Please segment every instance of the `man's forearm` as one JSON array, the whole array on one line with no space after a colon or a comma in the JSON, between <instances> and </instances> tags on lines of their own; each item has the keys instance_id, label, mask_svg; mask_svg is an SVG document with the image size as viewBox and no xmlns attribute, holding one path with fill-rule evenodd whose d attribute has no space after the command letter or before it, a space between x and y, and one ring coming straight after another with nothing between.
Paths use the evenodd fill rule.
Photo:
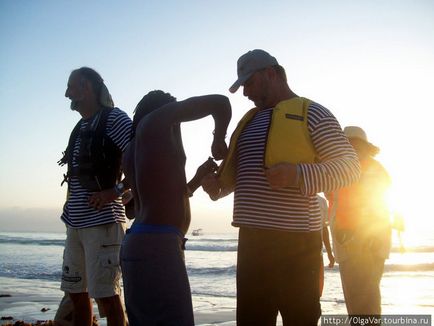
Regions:
<instances>
[{"instance_id":1,"label":"man's forearm","mask_svg":"<svg viewBox=\"0 0 434 326\"><path fill-rule=\"evenodd\" d=\"M200 179L195 176L195 177L192 178L187 184L188 193L189 197L193 196L194 193L201 184L200 181Z\"/></svg>"},{"instance_id":2,"label":"man's forearm","mask_svg":"<svg viewBox=\"0 0 434 326\"><path fill-rule=\"evenodd\" d=\"M231 106L229 101L226 97L225 99L221 101L223 102L222 107L216 109L212 115L214 119L215 123L215 128L213 133L216 140L223 141L225 140L228 126L231 119L232 112L231 110Z\"/></svg>"}]
</instances>

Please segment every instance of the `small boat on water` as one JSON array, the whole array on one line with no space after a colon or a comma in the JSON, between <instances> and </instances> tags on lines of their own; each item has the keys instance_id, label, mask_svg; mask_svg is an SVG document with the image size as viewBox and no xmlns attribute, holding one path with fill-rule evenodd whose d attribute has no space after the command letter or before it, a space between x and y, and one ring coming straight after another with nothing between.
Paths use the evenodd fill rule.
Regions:
<instances>
[{"instance_id":1,"label":"small boat on water","mask_svg":"<svg viewBox=\"0 0 434 326\"><path fill-rule=\"evenodd\" d=\"M192 231L192 235L194 236L198 236L203 235L203 231L200 227L199 229L195 229Z\"/></svg>"}]
</instances>

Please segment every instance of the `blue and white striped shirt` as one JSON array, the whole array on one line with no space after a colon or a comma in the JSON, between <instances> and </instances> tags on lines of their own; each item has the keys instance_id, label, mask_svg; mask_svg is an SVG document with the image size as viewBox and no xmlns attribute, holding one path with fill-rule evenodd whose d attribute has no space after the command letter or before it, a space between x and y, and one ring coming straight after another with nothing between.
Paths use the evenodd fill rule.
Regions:
<instances>
[{"instance_id":1,"label":"blue and white striped shirt","mask_svg":"<svg viewBox=\"0 0 434 326\"><path fill-rule=\"evenodd\" d=\"M350 184L358 179L359 173L359 164L357 156L344 134L337 120L327 109L316 103L312 102L308 111L308 128L312 142L320 162L308 164L299 164L302 177L302 184L300 189L291 187L274 190L270 187L264 172L264 153L267 136L271 119L272 109L260 110L246 126L239 137L237 145L237 159L238 163L234 201L233 225L270 229L305 232L320 231L322 226L321 213L316 194L320 192L329 192Z\"/></svg>"},{"instance_id":2,"label":"blue and white striped shirt","mask_svg":"<svg viewBox=\"0 0 434 326\"><path fill-rule=\"evenodd\" d=\"M120 198L112 202L107 204L99 211L94 208L89 206L89 198L93 193L82 187L77 177L71 177L69 184L69 195L63 209L63 213L61 217L62 221L70 227L75 228L82 228L111 223L122 223L126 222L124 207ZM117 108L113 108L110 112L107 118L106 127L107 134L110 138L122 152L126 149L130 139L132 121L126 113ZM80 137L78 136L74 146L72 164L74 168L78 166L76 159L79 153L80 145ZM88 124L92 122L92 118L86 120L82 118L80 128L83 131Z\"/></svg>"}]
</instances>

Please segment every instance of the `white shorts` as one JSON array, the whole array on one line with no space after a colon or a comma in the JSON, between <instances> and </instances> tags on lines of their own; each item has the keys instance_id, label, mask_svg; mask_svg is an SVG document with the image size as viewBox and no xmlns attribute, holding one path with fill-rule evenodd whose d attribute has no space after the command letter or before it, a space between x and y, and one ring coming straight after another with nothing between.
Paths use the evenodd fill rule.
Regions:
<instances>
[{"instance_id":1,"label":"white shorts","mask_svg":"<svg viewBox=\"0 0 434 326\"><path fill-rule=\"evenodd\" d=\"M125 232L126 227L125 223L113 223L109 224L86 228L73 228L67 227L65 247L63 259L61 289L66 292L75 293L81 293L88 292L90 297L95 298L113 297L112 296L121 294L120 283L121 273L119 256L120 252L120 248Z\"/></svg>"}]
</instances>

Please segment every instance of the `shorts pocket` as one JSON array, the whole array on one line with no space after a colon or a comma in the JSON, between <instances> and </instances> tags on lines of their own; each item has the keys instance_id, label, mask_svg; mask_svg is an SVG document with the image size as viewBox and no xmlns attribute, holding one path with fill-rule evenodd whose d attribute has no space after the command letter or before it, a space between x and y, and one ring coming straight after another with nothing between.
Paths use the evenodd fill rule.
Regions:
<instances>
[{"instance_id":1,"label":"shorts pocket","mask_svg":"<svg viewBox=\"0 0 434 326\"><path fill-rule=\"evenodd\" d=\"M114 251L112 250L109 252L102 252L99 258L100 263L101 267L109 268L114 267L118 267L120 263L119 252L119 250Z\"/></svg>"},{"instance_id":2,"label":"shorts pocket","mask_svg":"<svg viewBox=\"0 0 434 326\"><path fill-rule=\"evenodd\" d=\"M100 269L100 272L98 277L101 284L113 284L117 282L120 278L120 265L119 248L110 248L110 250L103 250L98 257Z\"/></svg>"}]
</instances>

